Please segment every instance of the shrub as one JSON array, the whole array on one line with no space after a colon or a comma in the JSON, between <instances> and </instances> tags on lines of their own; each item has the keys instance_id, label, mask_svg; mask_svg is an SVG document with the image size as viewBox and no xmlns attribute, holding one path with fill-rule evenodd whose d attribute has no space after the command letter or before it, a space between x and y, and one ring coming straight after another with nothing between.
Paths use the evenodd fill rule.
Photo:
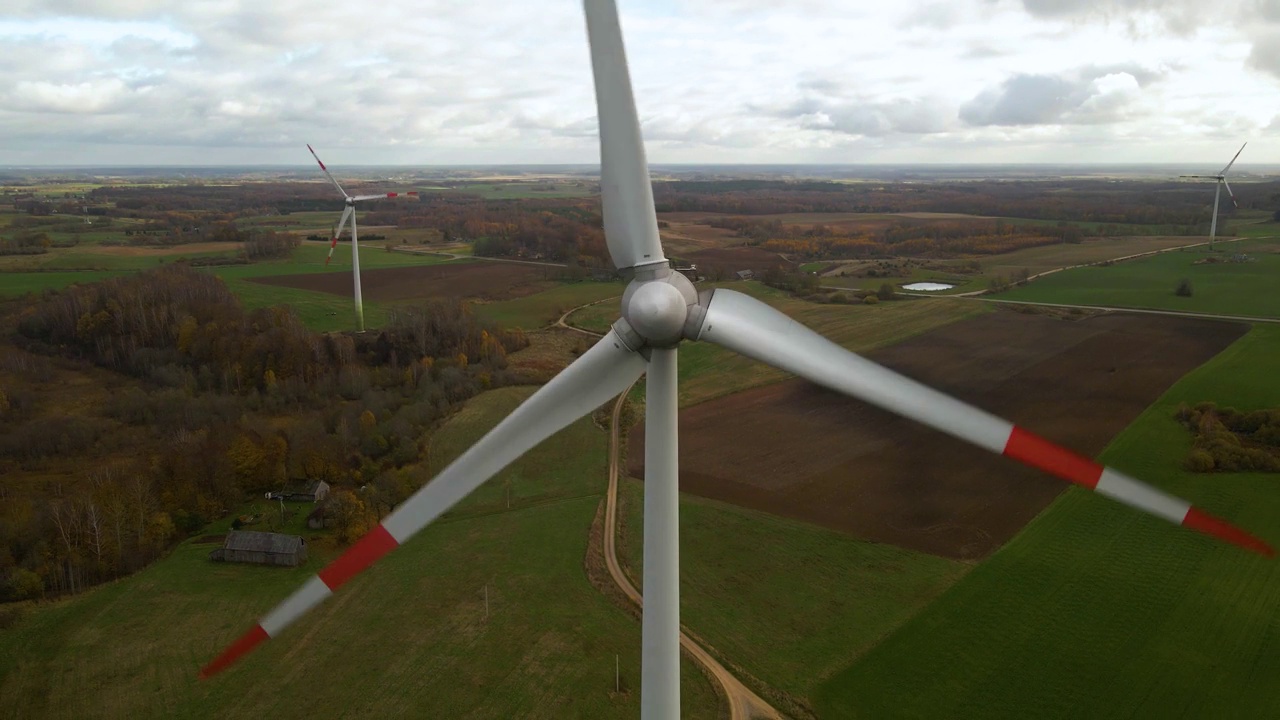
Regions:
<instances>
[{"instance_id":1,"label":"shrub","mask_svg":"<svg viewBox=\"0 0 1280 720\"><path fill-rule=\"evenodd\" d=\"M1204 473L1213 471L1215 465L1213 455L1206 450L1197 448L1191 451L1186 461L1186 466L1189 471Z\"/></svg>"},{"instance_id":2,"label":"shrub","mask_svg":"<svg viewBox=\"0 0 1280 720\"><path fill-rule=\"evenodd\" d=\"M1175 295L1182 297L1190 297L1193 295L1193 291L1191 283L1189 279L1183 278L1185 279L1180 280L1175 290Z\"/></svg>"},{"instance_id":3,"label":"shrub","mask_svg":"<svg viewBox=\"0 0 1280 720\"><path fill-rule=\"evenodd\" d=\"M875 295L868 295L863 299L863 303L867 305L874 305L879 302L879 298Z\"/></svg>"},{"instance_id":4,"label":"shrub","mask_svg":"<svg viewBox=\"0 0 1280 720\"><path fill-rule=\"evenodd\" d=\"M892 285L888 283L883 283L877 291L877 297L881 300L892 300L895 296L895 291Z\"/></svg>"}]
</instances>

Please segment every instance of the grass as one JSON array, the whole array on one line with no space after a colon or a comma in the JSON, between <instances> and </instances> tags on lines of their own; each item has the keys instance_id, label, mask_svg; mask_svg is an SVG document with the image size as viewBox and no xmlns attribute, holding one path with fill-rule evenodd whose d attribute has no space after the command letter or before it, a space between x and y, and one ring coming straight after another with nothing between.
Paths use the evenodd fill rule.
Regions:
<instances>
[{"instance_id":1,"label":"grass","mask_svg":"<svg viewBox=\"0 0 1280 720\"><path fill-rule=\"evenodd\" d=\"M1013 278L1025 270L1030 276L1056 269L1106 261L1137 254L1202 242L1204 238L1190 237L1139 236L1132 237L1091 239L1080 243L1060 243L1023 249L1001 254L976 258L982 269L977 273L946 272L946 266L968 264L971 260L939 261L934 269L913 268L911 274L885 278L825 277L821 281L825 285L875 290L885 281L897 287L911 282L930 281L953 283L956 287L939 294L954 294L986 289L994 277Z\"/></svg>"},{"instance_id":2,"label":"grass","mask_svg":"<svg viewBox=\"0 0 1280 720\"><path fill-rule=\"evenodd\" d=\"M602 334L607 332L620 315L620 305L612 303L599 303L576 311L567 319L567 323L579 328Z\"/></svg>"},{"instance_id":3,"label":"grass","mask_svg":"<svg viewBox=\"0 0 1280 720\"><path fill-rule=\"evenodd\" d=\"M30 608L16 626L0 633L0 717L11 718L211 718L367 716L424 717L636 717L639 710L640 625L589 585L582 570L588 531L604 490L606 435L584 419L517 463L513 472L519 498L510 511L499 505L504 477L495 478L444 520L434 524L238 666L209 681L196 681L196 669L321 566L317 557L298 570L211 563L205 557L214 546L187 542L143 572L76 597ZM514 387L479 396L441 429L432 442L432 459L442 463L477 437L530 391ZM717 717L717 699L704 677L687 663L683 669L684 717ZM614 655L620 656L625 693L614 695ZM314 554L325 555L321 543L312 543ZM490 607L485 617L485 587Z\"/></svg>"},{"instance_id":4,"label":"grass","mask_svg":"<svg viewBox=\"0 0 1280 720\"><path fill-rule=\"evenodd\" d=\"M113 271L65 272L19 273L0 273L0 297L16 297L31 293L37 293L47 290L59 290L78 283L91 283L126 274L128 271L117 270Z\"/></svg>"},{"instance_id":5,"label":"grass","mask_svg":"<svg viewBox=\"0 0 1280 720\"><path fill-rule=\"evenodd\" d=\"M1193 250L1167 253L1104 267L1080 268L1053 274L997 296L1001 299L1068 304L1143 308L1262 317L1280 317L1280 295L1274 292L1275 280L1280 274L1280 241L1251 239L1225 245L1211 256L1224 259L1242 251L1257 259L1255 263L1194 263L1211 255L1205 251ZM1193 289L1193 297L1178 297L1173 292L1182 278L1190 279Z\"/></svg>"},{"instance_id":6,"label":"grass","mask_svg":"<svg viewBox=\"0 0 1280 720\"><path fill-rule=\"evenodd\" d=\"M488 199L565 198L587 197L598 194L582 183L544 182L467 183L450 189L456 192L475 195Z\"/></svg>"},{"instance_id":7,"label":"grass","mask_svg":"<svg viewBox=\"0 0 1280 720\"><path fill-rule=\"evenodd\" d=\"M584 281L561 284L548 290L524 297L503 301L473 305L477 313L505 327L518 327L528 330L538 329L553 323L568 310L589 303L621 295L626 286L620 282L602 282ZM618 313L618 303L602 303L599 305L612 311L614 318Z\"/></svg>"},{"instance_id":8,"label":"grass","mask_svg":"<svg viewBox=\"0 0 1280 720\"><path fill-rule=\"evenodd\" d=\"M253 278L280 275L331 272L350 272L350 245L339 246L332 262L326 266L324 260L328 253L327 244L303 243L288 259L258 262L253 264L212 267L205 270L223 279L234 294L250 309L282 304L292 306L310 329L322 332L353 329L355 325L352 299L325 293L291 288L270 286L248 281ZM16 296L48 289L61 289L76 283L88 283L160 266L161 261L172 262L179 256L120 256L79 251L59 255L50 266L91 267L102 268L84 272L16 272L0 274L0 296ZM442 257L388 252L378 246L361 246L361 270L407 266L432 265L450 261ZM374 328L385 324L390 307L386 304L366 302L364 306L366 327ZM228 253L204 253L203 255L224 255Z\"/></svg>"},{"instance_id":9,"label":"grass","mask_svg":"<svg viewBox=\"0 0 1280 720\"><path fill-rule=\"evenodd\" d=\"M772 688L783 691L803 705L823 679L840 670L898 626L904 623L968 571L969 565L887 545L870 543L834 531L693 496L681 495L681 620L729 661L743 667ZM641 577L643 483L628 478L620 487L625 509L620 552L634 579Z\"/></svg>"},{"instance_id":10,"label":"grass","mask_svg":"<svg viewBox=\"0 0 1280 720\"><path fill-rule=\"evenodd\" d=\"M820 717L1065 717L1268 717L1280 703L1280 576L1275 563L1073 488L1015 538L931 606L856 663L830 679L817 694ZM1191 438L1170 416L1177 403L1209 400L1246 409L1280 406L1280 385L1274 380L1274 359L1280 352L1280 328L1258 327L1172 388L1108 446L1101 459L1250 529L1274 544L1280 540L1280 505L1275 476L1240 474L1193 475L1180 468Z\"/></svg>"}]
</instances>

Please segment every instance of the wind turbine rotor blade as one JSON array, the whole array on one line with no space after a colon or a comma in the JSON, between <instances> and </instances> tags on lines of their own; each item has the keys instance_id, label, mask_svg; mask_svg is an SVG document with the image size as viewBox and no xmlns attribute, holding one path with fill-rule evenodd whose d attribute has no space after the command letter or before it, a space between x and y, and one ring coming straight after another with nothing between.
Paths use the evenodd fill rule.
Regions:
<instances>
[{"instance_id":1,"label":"wind turbine rotor blade","mask_svg":"<svg viewBox=\"0 0 1280 720\"><path fill-rule=\"evenodd\" d=\"M306 146L317 162L324 173L343 197L348 197L343 189L327 169L327 168L309 144Z\"/></svg>"},{"instance_id":2,"label":"wind turbine rotor blade","mask_svg":"<svg viewBox=\"0 0 1280 720\"><path fill-rule=\"evenodd\" d=\"M400 193L391 192L379 194L354 196L351 200L358 201L362 201L382 199L393 198L399 197Z\"/></svg>"},{"instance_id":3,"label":"wind turbine rotor blade","mask_svg":"<svg viewBox=\"0 0 1280 720\"><path fill-rule=\"evenodd\" d=\"M643 545L642 679L641 694L642 719L680 718L679 577L678 435L677 348L656 348L651 351L646 381L645 458Z\"/></svg>"},{"instance_id":4,"label":"wind turbine rotor blade","mask_svg":"<svg viewBox=\"0 0 1280 720\"><path fill-rule=\"evenodd\" d=\"M1233 157L1231 161L1227 165L1218 175L1225 175L1232 166L1236 160L1242 152L1247 143L1246 141Z\"/></svg>"},{"instance_id":5,"label":"wind turbine rotor blade","mask_svg":"<svg viewBox=\"0 0 1280 720\"><path fill-rule=\"evenodd\" d=\"M659 237L652 190L616 7L614 0L584 0L584 4L597 102L601 151L601 193L606 243L615 267L620 270L640 266L666 262Z\"/></svg>"},{"instance_id":6,"label":"wind turbine rotor blade","mask_svg":"<svg viewBox=\"0 0 1280 720\"><path fill-rule=\"evenodd\" d=\"M1002 419L845 350L764 303L738 292L716 289L706 310L698 339L708 341L929 426L986 449L1024 463L1148 513L1216 537L1271 558L1275 554L1271 547L1261 540L1170 495L1059 446Z\"/></svg>"},{"instance_id":7,"label":"wind turbine rotor blade","mask_svg":"<svg viewBox=\"0 0 1280 720\"><path fill-rule=\"evenodd\" d=\"M333 255L335 248L348 220L353 214L353 206L346 206L339 222L336 226L332 237L330 249L324 265L328 265Z\"/></svg>"},{"instance_id":8,"label":"wind turbine rotor blade","mask_svg":"<svg viewBox=\"0 0 1280 720\"><path fill-rule=\"evenodd\" d=\"M408 539L517 458L563 428L625 390L645 371L646 361L624 345L613 331L540 389L461 456L391 513L380 524L276 607L199 672L202 679L222 671L266 639L274 637L311 608L319 604L349 580Z\"/></svg>"},{"instance_id":9,"label":"wind turbine rotor blade","mask_svg":"<svg viewBox=\"0 0 1280 720\"><path fill-rule=\"evenodd\" d=\"M1179 175L1180 178L1207 179L1212 179L1216 180L1220 177L1216 175Z\"/></svg>"},{"instance_id":10,"label":"wind turbine rotor blade","mask_svg":"<svg viewBox=\"0 0 1280 720\"><path fill-rule=\"evenodd\" d=\"M1221 180L1226 189L1232 202L1234 207L1239 208L1238 203L1225 177Z\"/></svg>"}]
</instances>

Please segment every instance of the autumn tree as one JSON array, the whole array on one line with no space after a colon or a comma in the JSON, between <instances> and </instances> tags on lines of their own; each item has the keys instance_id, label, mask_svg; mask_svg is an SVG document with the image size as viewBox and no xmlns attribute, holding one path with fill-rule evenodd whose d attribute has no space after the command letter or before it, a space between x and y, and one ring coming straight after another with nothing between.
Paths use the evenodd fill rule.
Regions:
<instances>
[{"instance_id":1,"label":"autumn tree","mask_svg":"<svg viewBox=\"0 0 1280 720\"><path fill-rule=\"evenodd\" d=\"M326 515L333 520L333 527L338 540L343 543L353 542L367 533L377 521L373 514L362 500L349 489L342 488L331 492L326 503Z\"/></svg>"}]
</instances>

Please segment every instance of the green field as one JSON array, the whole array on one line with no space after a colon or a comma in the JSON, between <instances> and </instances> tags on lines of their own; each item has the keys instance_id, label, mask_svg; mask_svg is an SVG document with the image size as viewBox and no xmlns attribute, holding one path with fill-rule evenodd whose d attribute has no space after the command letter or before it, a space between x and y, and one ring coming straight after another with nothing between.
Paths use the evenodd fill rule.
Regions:
<instances>
[{"instance_id":1,"label":"green field","mask_svg":"<svg viewBox=\"0 0 1280 720\"><path fill-rule=\"evenodd\" d=\"M48 289L59 290L78 283L91 283L126 274L130 271L124 270L112 271L19 273L0 273L0 297L17 297L33 292L38 293Z\"/></svg>"},{"instance_id":2,"label":"green field","mask_svg":"<svg viewBox=\"0 0 1280 720\"><path fill-rule=\"evenodd\" d=\"M1251 239L1226 244L1211 256L1225 259L1236 253L1246 253L1257 261L1241 263L1226 262L1194 264L1211 255L1201 250L1177 251L1111 265L1067 270L1038 279L1025 286L997 295L997 299L1069 304L1143 308L1262 317L1280 317L1280 293L1274 292L1280 272L1280 240ZM1192 297L1179 297L1173 293L1177 285L1184 277L1192 282Z\"/></svg>"},{"instance_id":3,"label":"green field","mask_svg":"<svg viewBox=\"0 0 1280 720\"><path fill-rule=\"evenodd\" d=\"M354 329L354 305L351 299L331 294L248 282L253 278L281 275L331 272L350 273L350 244L340 244L328 266L324 262L329 250L326 243L304 243L286 260L263 261L251 264L212 267L205 270L225 280L230 290L249 308L285 304L293 306L307 326L318 332ZM0 272L0 297L12 297L48 289L61 289L75 283L96 282L107 278L151 268L180 259L183 255L119 255L96 253L82 247L69 251L47 254L45 267L96 268L90 271L72 272ZM390 267L433 265L448 262L469 262L465 260L449 260L441 256L388 252L380 246L362 246L360 250L362 271ZM374 328L386 323L389 306L381 303L365 302L366 327ZM193 253L190 257L232 254L225 253Z\"/></svg>"},{"instance_id":4,"label":"green field","mask_svg":"<svg viewBox=\"0 0 1280 720\"><path fill-rule=\"evenodd\" d=\"M456 192L478 195L486 199L496 200L538 198L564 198L587 197L597 194L595 190L588 187L585 182L496 182L492 183L469 183L449 189Z\"/></svg>"},{"instance_id":5,"label":"green field","mask_svg":"<svg viewBox=\"0 0 1280 720\"><path fill-rule=\"evenodd\" d=\"M538 329L554 322L567 311L586 304L614 297L620 297L626 286L620 281L604 282L583 281L563 284L533 295L509 300L475 305L476 312L504 327L518 327L528 330ZM603 302L596 306L608 309L616 319L618 312L618 303Z\"/></svg>"},{"instance_id":6,"label":"green field","mask_svg":"<svg viewBox=\"0 0 1280 720\"><path fill-rule=\"evenodd\" d=\"M521 460L507 476L492 479L478 494L343 589L336 596L230 670L208 681L196 681L197 669L321 566L321 557L296 570L208 562L206 553L216 545L185 542L166 558L138 574L70 599L31 607L17 624L0 634L0 717L15 718L495 717L590 718L638 716L640 624L589 585L582 570L589 528L605 488L606 434L585 418ZM467 445L531 391L512 387L476 397L433 438L431 455L437 465ZM706 679L687 662L682 670L685 717L716 718L719 702ZM620 655L624 693L614 695L614 655ZM507 480L515 497L511 511L505 508ZM490 610L485 618L484 594L487 585Z\"/></svg>"},{"instance_id":7,"label":"green field","mask_svg":"<svg viewBox=\"0 0 1280 720\"><path fill-rule=\"evenodd\" d=\"M867 543L846 534L689 495L681 495L681 621L717 651L723 661L744 667L768 686L784 693L801 707L812 710L809 698L823 679L840 670L920 610L969 571L969 565L883 544ZM643 482L627 478L620 487L624 512L619 554L639 588L642 565L642 524ZM775 706L786 713L788 704L775 698Z\"/></svg>"},{"instance_id":8,"label":"green field","mask_svg":"<svg viewBox=\"0 0 1280 720\"><path fill-rule=\"evenodd\" d=\"M1074 488L1065 494L1012 541L916 617L857 662L825 683L816 696L820 717L914 718L919 717L1045 718L1119 717L1254 718L1273 717L1280 695L1280 565ZM1259 534L1274 545L1280 543L1280 478L1258 474L1193 475L1180 469L1191 438L1170 416L1177 403L1210 400L1244 409L1280 406L1280 386L1275 382L1274 361L1280 354L1280 327L1255 327L1249 334L1175 385L1107 448L1102 460L1192 501Z\"/></svg>"},{"instance_id":9,"label":"green field","mask_svg":"<svg viewBox=\"0 0 1280 720\"><path fill-rule=\"evenodd\" d=\"M908 275L884 278L864 278L837 276L820 278L823 285L874 290L886 282L898 287L913 282L929 281L950 283L957 286L937 294L955 294L988 289L991 279L998 277L1015 278L1024 272L1033 275L1060 268L1077 266L1206 241L1198 237L1136 236L1135 237L1095 238L1078 243L1058 243L976 258L981 267L980 273L947 272L947 265L963 266L971 260L938 261L932 269L916 268ZM1232 247L1233 242L1223 247Z\"/></svg>"}]
</instances>

